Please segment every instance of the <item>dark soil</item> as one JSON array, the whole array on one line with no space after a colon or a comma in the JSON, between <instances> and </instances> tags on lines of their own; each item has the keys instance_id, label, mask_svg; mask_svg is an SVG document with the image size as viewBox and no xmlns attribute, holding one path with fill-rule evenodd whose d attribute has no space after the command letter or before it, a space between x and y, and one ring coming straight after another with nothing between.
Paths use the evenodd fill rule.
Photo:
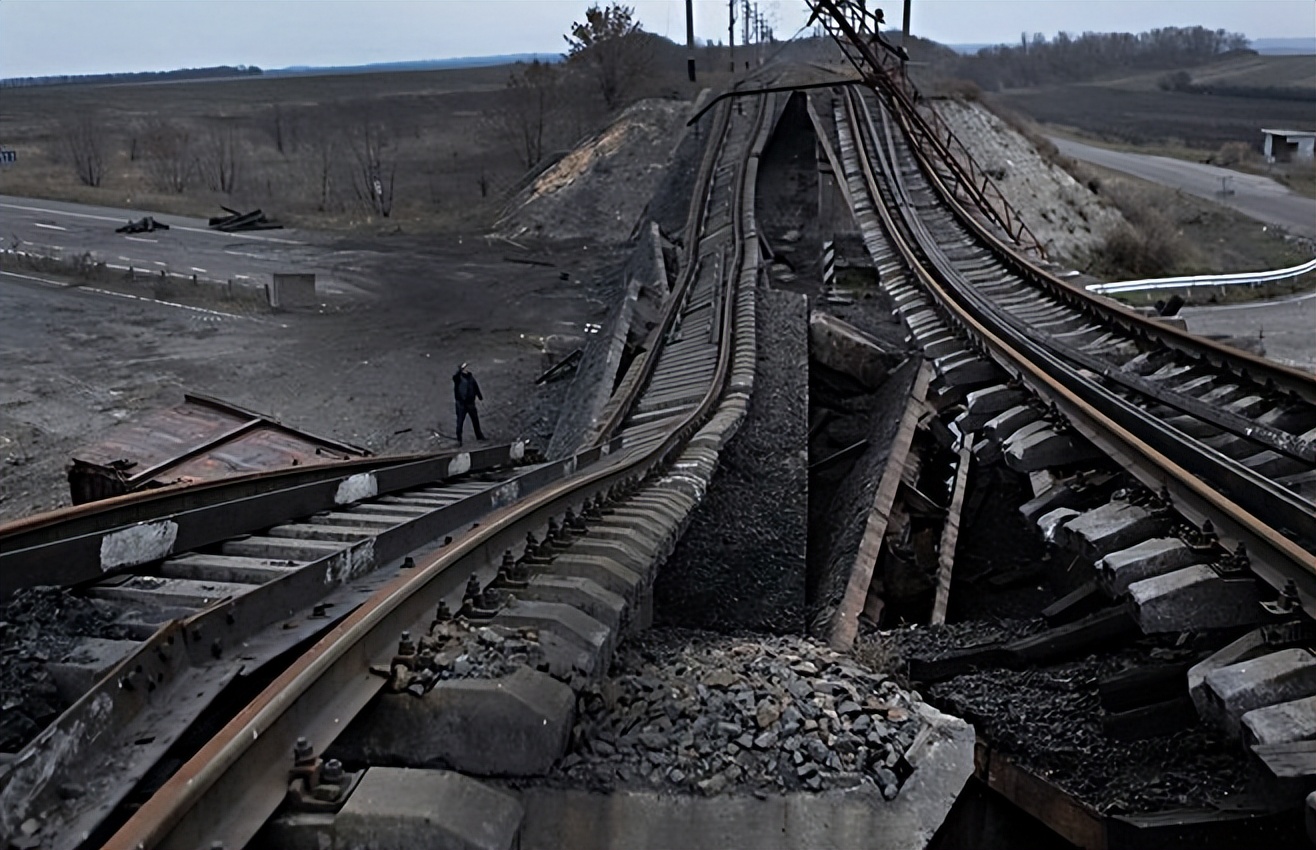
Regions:
<instances>
[{"instance_id":1,"label":"dark soil","mask_svg":"<svg viewBox=\"0 0 1316 850\"><path fill-rule=\"evenodd\" d=\"M0 716L0 752L15 752L67 707L58 694L46 667L47 663L63 660L81 637L93 636L120 640L127 635L117 634L111 625L112 613L97 601L77 597L65 589L38 587L19 592L0 609Z\"/></svg>"}]
</instances>

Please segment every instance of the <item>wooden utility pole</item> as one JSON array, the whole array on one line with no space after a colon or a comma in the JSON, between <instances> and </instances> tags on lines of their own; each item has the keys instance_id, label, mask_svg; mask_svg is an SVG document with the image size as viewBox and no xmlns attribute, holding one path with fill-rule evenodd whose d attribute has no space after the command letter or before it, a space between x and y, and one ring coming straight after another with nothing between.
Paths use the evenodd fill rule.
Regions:
<instances>
[{"instance_id":1,"label":"wooden utility pole","mask_svg":"<svg viewBox=\"0 0 1316 850\"><path fill-rule=\"evenodd\" d=\"M902 40L901 44L908 50L908 41L910 34L910 28L911 6L912 0L904 0L903 7L903 17Z\"/></svg>"}]
</instances>

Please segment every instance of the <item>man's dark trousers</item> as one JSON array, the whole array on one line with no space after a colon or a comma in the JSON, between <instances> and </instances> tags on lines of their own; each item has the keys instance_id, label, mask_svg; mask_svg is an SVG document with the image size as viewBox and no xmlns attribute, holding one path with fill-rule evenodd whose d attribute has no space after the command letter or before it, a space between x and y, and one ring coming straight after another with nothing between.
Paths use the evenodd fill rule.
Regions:
<instances>
[{"instance_id":1,"label":"man's dark trousers","mask_svg":"<svg viewBox=\"0 0 1316 850\"><path fill-rule=\"evenodd\" d=\"M473 404L467 405L461 402L456 402L456 424L457 441L460 446L463 441L463 431L465 420L469 415L477 440L485 440L480 424L477 407Z\"/></svg>"}]
</instances>

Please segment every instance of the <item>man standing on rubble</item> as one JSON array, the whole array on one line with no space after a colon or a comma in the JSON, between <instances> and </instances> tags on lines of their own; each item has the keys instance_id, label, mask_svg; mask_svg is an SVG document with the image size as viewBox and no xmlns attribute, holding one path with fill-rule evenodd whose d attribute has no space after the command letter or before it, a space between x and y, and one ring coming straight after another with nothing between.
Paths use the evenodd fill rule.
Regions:
<instances>
[{"instance_id":1,"label":"man standing on rubble","mask_svg":"<svg viewBox=\"0 0 1316 850\"><path fill-rule=\"evenodd\" d=\"M483 399L478 383L474 375L467 370L468 363L462 363L453 378L456 413L456 431L458 446L462 445L465 420L469 414L476 438L481 441L485 439L480 426L476 402Z\"/></svg>"}]
</instances>

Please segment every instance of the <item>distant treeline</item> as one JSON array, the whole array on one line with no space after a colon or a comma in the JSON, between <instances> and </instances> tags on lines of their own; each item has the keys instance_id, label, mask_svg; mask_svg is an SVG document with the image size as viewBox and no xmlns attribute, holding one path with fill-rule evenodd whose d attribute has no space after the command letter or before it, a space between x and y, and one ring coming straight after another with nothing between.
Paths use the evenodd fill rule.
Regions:
<instances>
[{"instance_id":1,"label":"distant treeline","mask_svg":"<svg viewBox=\"0 0 1316 850\"><path fill-rule=\"evenodd\" d=\"M125 83L137 83L221 78L239 76L256 76L264 74L260 67L240 65L236 66L221 66L153 72L140 72L7 78L0 81L0 87L40 86L51 85Z\"/></svg>"},{"instance_id":2,"label":"distant treeline","mask_svg":"<svg viewBox=\"0 0 1316 850\"><path fill-rule=\"evenodd\" d=\"M971 80L987 91L1052 83L1079 82L1092 79L1117 69L1149 70L1180 69L1213 61L1228 53L1249 50L1249 42L1245 35L1200 27L1179 28L1169 27L1138 34L1122 33L1087 33L1077 36L1062 32L1049 41L1043 34L1023 35L1018 46L988 46L972 56L957 56L945 70L955 77Z\"/></svg>"}]
</instances>

